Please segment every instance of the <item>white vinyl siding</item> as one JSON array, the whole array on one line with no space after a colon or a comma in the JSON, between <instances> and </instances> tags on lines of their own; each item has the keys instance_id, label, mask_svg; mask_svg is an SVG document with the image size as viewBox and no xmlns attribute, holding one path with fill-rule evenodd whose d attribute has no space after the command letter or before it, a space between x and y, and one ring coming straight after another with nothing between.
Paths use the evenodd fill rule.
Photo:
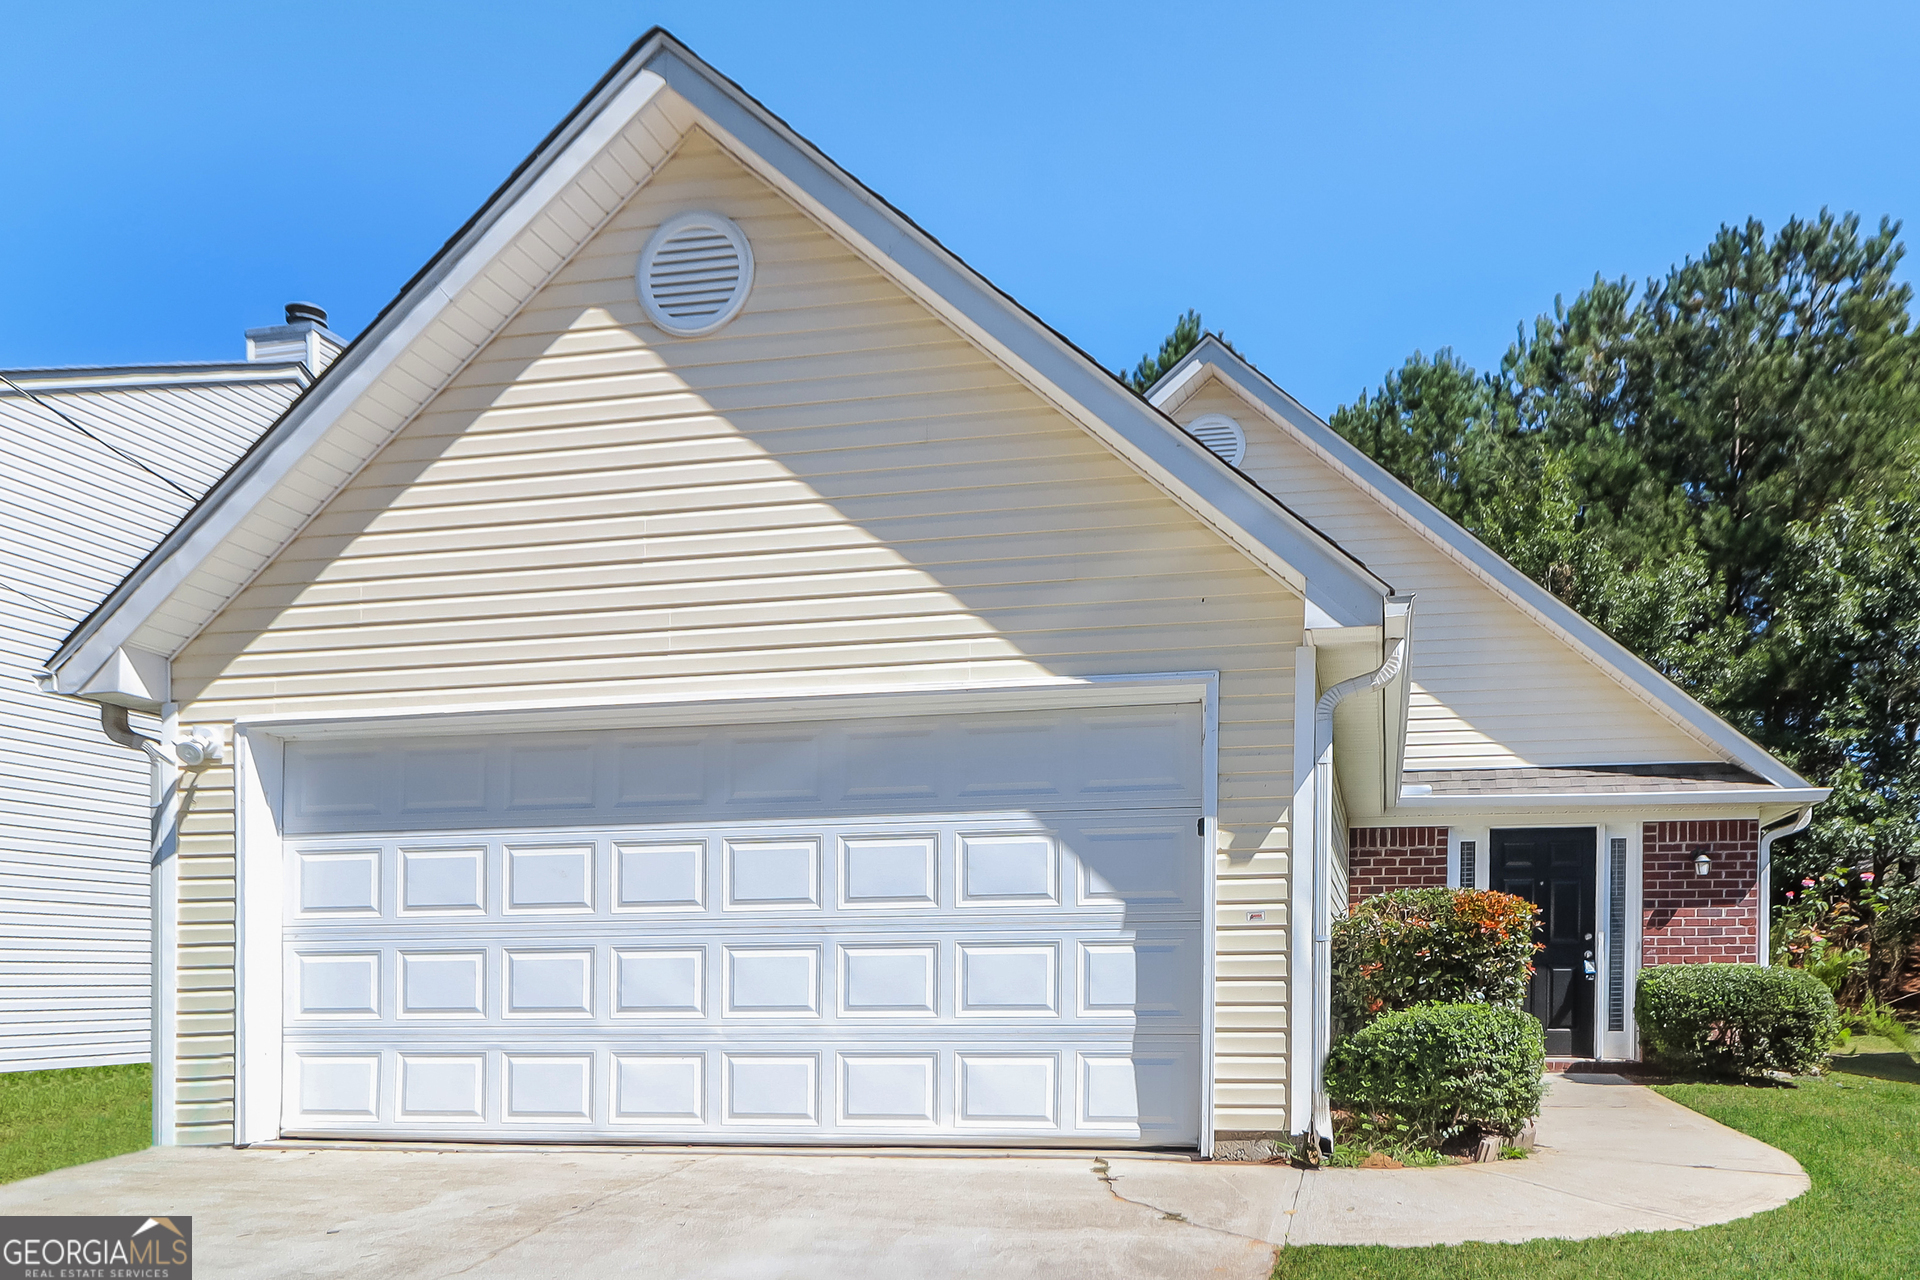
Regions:
<instances>
[{"instance_id":1,"label":"white vinyl siding","mask_svg":"<svg viewBox=\"0 0 1920 1280\"><path fill-rule=\"evenodd\" d=\"M659 173L175 660L183 720L218 724L238 717L721 696L1168 671L1218 671L1222 919L1217 1126L1229 1130L1284 1130L1284 951L1293 653L1302 633L1302 603L697 131ZM645 322L632 277L640 246L665 216L708 208L736 220L752 242L757 271L745 310L713 337L673 340ZM231 799L207 795L182 871L206 861L208 886L231 871ZM210 920L195 955L217 956L221 935ZM224 1034L210 1023L200 1044L212 1053Z\"/></svg>"},{"instance_id":2,"label":"white vinyl siding","mask_svg":"<svg viewBox=\"0 0 1920 1280\"><path fill-rule=\"evenodd\" d=\"M270 373L222 366L201 373L110 370L18 373L9 376L100 438L92 439L43 406L0 387L0 618L0 1071L71 1067L144 1060L149 1045L149 768L145 756L110 743L101 731L97 706L41 694L33 677L60 642L296 395L301 384L292 366ZM179 484L184 494L102 445L102 439ZM137 717L135 727L151 735L155 724Z\"/></svg>"},{"instance_id":3,"label":"white vinyl siding","mask_svg":"<svg viewBox=\"0 0 1920 1280\"><path fill-rule=\"evenodd\" d=\"M1549 633L1268 418L1264 411L1209 373L1195 391L1168 411L1181 423L1211 412L1232 414L1247 430L1248 448L1240 469L1399 590L1415 595L1406 768L1410 770L1717 760L1715 752Z\"/></svg>"}]
</instances>

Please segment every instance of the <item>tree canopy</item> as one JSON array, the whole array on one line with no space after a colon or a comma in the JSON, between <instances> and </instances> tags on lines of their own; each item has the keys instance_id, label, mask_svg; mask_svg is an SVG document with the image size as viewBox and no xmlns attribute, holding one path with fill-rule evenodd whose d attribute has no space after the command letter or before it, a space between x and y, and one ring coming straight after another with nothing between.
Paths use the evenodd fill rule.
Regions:
<instances>
[{"instance_id":1,"label":"tree canopy","mask_svg":"<svg viewBox=\"0 0 1920 1280\"><path fill-rule=\"evenodd\" d=\"M1476 371L1448 351L1415 355L1330 418L1334 428L1540 583L1601 626L1706 705L1835 795L1818 809L1811 832L1779 847L1782 875L1869 867L1885 888L1904 884L1920 922L1920 582L1920 339L1910 323L1911 289L1894 278L1904 251L1895 222L1864 232L1857 217L1823 213L1767 232L1757 220L1721 228L1704 252L1641 286L1605 278L1522 328L1496 370ZM1191 310L1127 381L1143 392L1201 339L1201 317Z\"/></svg>"}]
</instances>

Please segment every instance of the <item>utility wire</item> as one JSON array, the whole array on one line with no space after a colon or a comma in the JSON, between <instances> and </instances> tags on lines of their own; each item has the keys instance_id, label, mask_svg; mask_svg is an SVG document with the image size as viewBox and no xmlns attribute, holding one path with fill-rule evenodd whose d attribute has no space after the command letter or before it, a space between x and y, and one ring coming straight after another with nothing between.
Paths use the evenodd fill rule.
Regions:
<instances>
[{"instance_id":1,"label":"utility wire","mask_svg":"<svg viewBox=\"0 0 1920 1280\"><path fill-rule=\"evenodd\" d=\"M83 435L170 487L191 502L196 501L196 496L181 485L133 455L93 432L59 408L20 386L4 374L0 374L0 381L35 404L54 414Z\"/></svg>"},{"instance_id":2,"label":"utility wire","mask_svg":"<svg viewBox=\"0 0 1920 1280\"><path fill-rule=\"evenodd\" d=\"M28 601L42 610L69 623L78 622L77 618L45 602L4 580L0 580L0 588L10 591Z\"/></svg>"}]
</instances>

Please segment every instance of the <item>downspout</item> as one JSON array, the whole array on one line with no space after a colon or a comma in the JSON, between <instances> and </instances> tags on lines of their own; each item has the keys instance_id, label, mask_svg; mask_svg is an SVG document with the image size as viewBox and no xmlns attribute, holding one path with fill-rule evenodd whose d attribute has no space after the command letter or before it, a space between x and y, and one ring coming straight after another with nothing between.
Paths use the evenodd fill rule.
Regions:
<instances>
[{"instance_id":1,"label":"downspout","mask_svg":"<svg viewBox=\"0 0 1920 1280\"><path fill-rule=\"evenodd\" d=\"M165 756L160 750L156 739L148 738L131 728L128 708L102 702L100 706L102 729L108 739L117 745L146 753L155 765L165 762Z\"/></svg>"},{"instance_id":2,"label":"downspout","mask_svg":"<svg viewBox=\"0 0 1920 1280\"><path fill-rule=\"evenodd\" d=\"M1760 834L1758 856L1758 893L1759 905L1757 962L1762 966L1771 964L1771 874L1772 844L1776 839L1802 832L1810 825L1813 810L1810 806L1763 829Z\"/></svg>"},{"instance_id":3,"label":"downspout","mask_svg":"<svg viewBox=\"0 0 1920 1280\"><path fill-rule=\"evenodd\" d=\"M1316 1001L1312 1044L1313 1128L1323 1154L1332 1154L1333 1140L1330 1103L1324 1087L1325 1066L1331 1040L1330 907L1330 883L1333 848L1332 812L1333 766L1333 721L1335 710L1351 694L1381 687L1397 677L1407 651L1403 639L1396 640L1384 663L1374 671L1339 682L1326 690L1316 703L1314 729L1315 752L1313 857L1314 875L1313 908L1314 965Z\"/></svg>"},{"instance_id":4,"label":"downspout","mask_svg":"<svg viewBox=\"0 0 1920 1280\"><path fill-rule=\"evenodd\" d=\"M116 745L143 752L150 760L151 827L150 832L151 975L152 1142L165 1147L175 1143L177 971L175 963L178 913L176 864L173 855L177 847L180 769L177 761L161 749L159 742L132 729L126 707L102 703L101 724L105 736ZM163 726L170 726L175 709L170 702L163 709Z\"/></svg>"}]
</instances>

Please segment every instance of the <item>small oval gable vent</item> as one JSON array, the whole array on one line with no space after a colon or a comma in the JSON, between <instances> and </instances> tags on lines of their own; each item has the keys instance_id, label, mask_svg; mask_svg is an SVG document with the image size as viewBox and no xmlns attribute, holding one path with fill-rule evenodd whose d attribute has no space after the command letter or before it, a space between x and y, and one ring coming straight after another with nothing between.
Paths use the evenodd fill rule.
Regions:
<instances>
[{"instance_id":1,"label":"small oval gable vent","mask_svg":"<svg viewBox=\"0 0 1920 1280\"><path fill-rule=\"evenodd\" d=\"M643 248L636 274L637 293L654 323L674 336L689 337L713 333L735 316L744 304L752 283L753 261L747 239L735 223L716 213L702 211L679 214L662 224Z\"/></svg>"},{"instance_id":2,"label":"small oval gable vent","mask_svg":"<svg viewBox=\"0 0 1920 1280\"><path fill-rule=\"evenodd\" d=\"M1234 419L1222 414L1207 414L1186 425L1185 430L1217 456L1231 465L1237 466L1244 457L1246 445L1244 430Z\"/></svg>"}]
</instances>

